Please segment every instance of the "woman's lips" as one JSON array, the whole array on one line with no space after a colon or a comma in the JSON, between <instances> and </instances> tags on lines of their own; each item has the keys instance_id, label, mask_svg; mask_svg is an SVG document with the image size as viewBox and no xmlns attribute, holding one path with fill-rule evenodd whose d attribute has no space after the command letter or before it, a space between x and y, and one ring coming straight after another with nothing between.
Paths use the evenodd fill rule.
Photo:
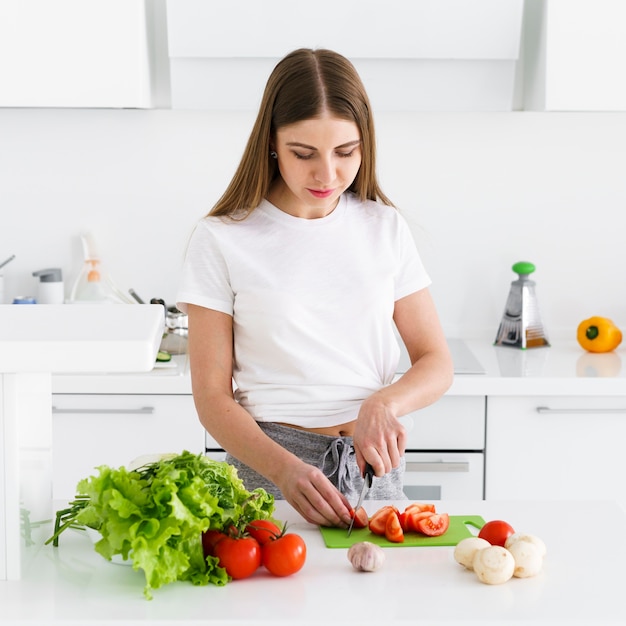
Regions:
<instances>
[{"instance_id":1,"label":"woman's lips","mask_svg":"<svg viewBox=\"0 0 626 626\"><path fill-rule=\"evenodd\" d=\"M332 189L323 190L313 189L309 189L311 188L307 189L314 197L319 198L326 198L332 195L334 190Z\"/></svg>"}]
</instances>

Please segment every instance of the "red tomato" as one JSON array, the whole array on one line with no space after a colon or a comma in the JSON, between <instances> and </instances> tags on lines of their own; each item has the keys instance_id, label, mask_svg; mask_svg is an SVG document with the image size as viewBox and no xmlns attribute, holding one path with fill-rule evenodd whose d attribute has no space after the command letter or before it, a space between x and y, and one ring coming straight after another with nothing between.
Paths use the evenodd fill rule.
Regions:
<instances>
[{"instance_id":1,"label":"red tomato","mask_svg":"<svg viewBox=\"0 0 626 626\"><path fill-rule=\"evenodd\" d=\"M306 558L306 545L303 539L299 535L292 533L282 534L278 539L272 540L262 546L262 563L267 570L272 574L276 576L289 576L299 571L304 565Z\"/></svg>"},{"instance_id":2,"label":"red tomato","mask_svg":"<svg viewBox=\"0 0 626 626\"><path fill-rule=\"evenodd\" d=\"M203 550L204 556L214 556L214 549L216 544L222 539L227 536L226 533L216 529L211 529L213 530L208 530L202 533L202 540Z\"/></svg>"},{"instance_id":3,"label":"red tomato","mask_svg":"<svg viewBox=\"0 0 626 626\"><path fill-rule=\"evenodd\" d=\"M387 517L393 512L398 513L397 509L390 505L386 505L374 513L374 514L369 520L368 526L370 531L375 534L383 536L385 535Z\"/></svg>"},{"instance_id":4,"label":"red tomato","mask_svg":"<svg viewBox=\"0 0 626 626\"><path fill-rule=\"evenodd\" d=\"M246 532L257 540L260 545L263 545L269 541L273 540L281 536L282 530L277 524L267 519L262 519L260 520L254 520L247 525Z\"/></svg>"},{"instance_id":5,"label":"red tomato","mask_svg":"<svg viewBox=\"0 0 626 626\"><path fill-rule=\"evenodd\" d=\"M410 503L405 509L406 512L418 512L416 513L425 512L429 512L436 513L435 504L415 503Z\"/></svg>"},{"instance_id":6,"label":"red tomato","mask_svg":"<svg viewBox=\"0 0 626 626\"><path fill-rule=\"evenodd\" d=\"M449 517L447 513L443 513L439 514L432 514L428 517L420 519L417 523L417 531L429 536L439 536L444 534L447 530L449 526Z\"/></svg>"},{"instance_id":7,"label":"red tomato","mask_svg":"<svg viewBox=\"0 0 626 626\"><path fill-rule=\"evenodd\" d=\"M404 542L404 534L398 514L396 511L391 511L387 516L385 528L385 536L388 541L396 543L400 543Z\"/></svg>"},{"instance_id":8,"label":"red tomato","mask_svg":"<svg viewBox=\"0 0 626 626\"><path fill-rule=\"evenodd\" d=\"M219 559L219 563L233 579L241 579L249 577L257 570L261 563L261 548L257 540L252 537L234 537L226 536L217 543L214 547L215 556Z\"/></svg>"},{"instance_id":9,"label":"red tomato","mask_svg":"<svg viewBox=\"0 0 626 626\"><path fill-rule=\"evenodd\" d=\"M412 510L408 511L405 511L404 518L404 528L405 532L419 532L418 524L420 520L430 517L436 514L430 511L421 511Z\"/></svg>"},{"instance_id":10,"label":"red tomato","mask_svg":"<svg viewBox=\"0 0 626 626\"><path fill-rule=\"evenodd\" d=\"M494 520L486 523L479 532L478 537L484 539L493 545L504 546L507 538L515 532L513 528L507 522L500 520Z\"/></svg>"},{"instance_id":11,"label":"red tomato","mask_svg":"<svg viewBox=\"0 0 626 626\"><path fill-rule=\"evenodd\" d=\"M354 519L353 528L358 529L364 528L368 527L369 519L367 513L363 507L360 507L357 511L351 510L351 515Z\"/></svg>"}]
</instances>

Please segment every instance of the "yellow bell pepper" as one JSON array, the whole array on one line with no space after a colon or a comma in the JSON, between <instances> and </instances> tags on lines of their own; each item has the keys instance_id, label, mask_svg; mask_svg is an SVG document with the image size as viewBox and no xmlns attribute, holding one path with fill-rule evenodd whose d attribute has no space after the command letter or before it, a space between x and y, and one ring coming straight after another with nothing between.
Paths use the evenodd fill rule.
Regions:
<instances>
[{"instance_id":1,"label":"yellow bell pepper","mask_svg":"<svg viewBox=\"0 0 626 626\"><path fill-rule=\"evenodd\" d=\"M599 353L603 353L612 351L619 346L622 340L622 332L610 319L598 316L593 316L579 324L577 331L577 340L581 347L589 352Z\"/></svg>"}]
</instances>

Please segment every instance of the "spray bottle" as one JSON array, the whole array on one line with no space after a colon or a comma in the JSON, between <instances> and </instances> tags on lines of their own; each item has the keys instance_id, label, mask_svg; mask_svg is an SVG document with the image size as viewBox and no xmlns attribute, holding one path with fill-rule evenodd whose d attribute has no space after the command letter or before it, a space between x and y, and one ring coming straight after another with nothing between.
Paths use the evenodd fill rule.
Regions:
<instances>
[{"instance_id":1,"label":"spray bottle","mask_svg":"<svg viewBox=\"0 0 626 626\"><path fill-rule=\"evenodd\" d=\"M92 236L88 233L83 233L81 237L83 245L84 261L82 269L73 286L70 297L71 303L133 303L130 299L124 296L115 286L110 279L103 271L100 257L98 253Z\"/></svg>"}]
</instances>

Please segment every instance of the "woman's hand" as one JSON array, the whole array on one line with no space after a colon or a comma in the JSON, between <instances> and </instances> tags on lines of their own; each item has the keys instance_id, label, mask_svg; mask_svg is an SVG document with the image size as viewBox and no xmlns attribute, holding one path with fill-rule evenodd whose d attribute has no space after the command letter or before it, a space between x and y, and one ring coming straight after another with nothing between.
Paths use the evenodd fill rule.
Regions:
<instances>
[{"instance_id":1,"label":"woman's hand","mask_svg":"<svg viewBox=\"0 0 626 626\"><path fill-rule=\"evenodd\" d=\"M377 476L383 476L399 466L405 450L406 440L406 432L404 427L397 418L394 411L383 400L381 394L373 394L362 403L355 427L353 439L357 463L362 475L364 474L365 464L369 462Z\"/></svg>"},{"instance_id":2,"label":"woman's hand","mask_svg":"<svg viewBox=\"0 0 626 626\"><path fill-rule=\"evenodd\" d=\"M323 526L340 527L347 527L351 520L351 506L346 497L336 489L320 469L298 460L288 470L281 472L281 478L274 481L287 501L310 523Z\"/></svg>"}]
</instances>

